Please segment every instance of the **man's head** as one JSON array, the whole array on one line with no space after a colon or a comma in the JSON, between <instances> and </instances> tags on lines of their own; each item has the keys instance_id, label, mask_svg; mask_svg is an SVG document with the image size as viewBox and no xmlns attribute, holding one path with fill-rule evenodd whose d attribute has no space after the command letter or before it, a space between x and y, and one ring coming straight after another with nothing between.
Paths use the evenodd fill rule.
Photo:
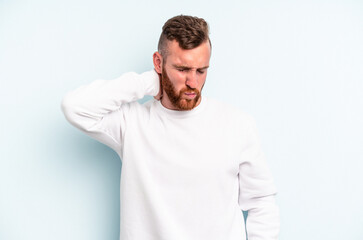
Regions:
<instances>
[{"instance_id":1,"label":"man's head","mask_svg":"<svg viewBox=\"0 0 363 240\"><path fill-rule=\"evenodd\" d=\"M211 51L211 43L209 37L208 25L205 20L200 18L180 15L169 19L163 26L158 46L158 52L155 52L153 56L155 70L161 75L163 95L161 101L164 106L170 109L179 110L188 110L192 109L200 103L201 97L200 95L205 82Z\"/></svg>"}]
</instances>

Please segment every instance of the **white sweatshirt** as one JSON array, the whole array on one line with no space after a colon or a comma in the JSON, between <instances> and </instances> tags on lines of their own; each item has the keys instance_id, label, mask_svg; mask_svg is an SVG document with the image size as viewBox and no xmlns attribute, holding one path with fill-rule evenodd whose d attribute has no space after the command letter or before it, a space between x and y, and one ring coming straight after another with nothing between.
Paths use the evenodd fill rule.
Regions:
<instances>
[{"instance_id":1,"label":"white sweatshirt","mask_svg":"<svg viewBox=\"0 0 363 240\"><path fill-rule=\"evenodd\" d=\"M246 226L249 240L277 240L279 231L279 212L274 199L276 191L271 174L265 162L264 155L261 150L255 122L251 116L234 108L203 96L200 104L191 111L176 111L165 108L159 101L153 99L145 104L140 104L136 101L147 95L155 96L159 90L159 79L157 73L153 70L142 74L128 73L114 80L97 80L68 93L64 98L61 106L67 120L73 125L92 137L114 149L122 160L120 199L121 204L120 229L120 240L241 240L246 239L245 225L242 210L248 211Z\"/></svg>"}]
</instances>

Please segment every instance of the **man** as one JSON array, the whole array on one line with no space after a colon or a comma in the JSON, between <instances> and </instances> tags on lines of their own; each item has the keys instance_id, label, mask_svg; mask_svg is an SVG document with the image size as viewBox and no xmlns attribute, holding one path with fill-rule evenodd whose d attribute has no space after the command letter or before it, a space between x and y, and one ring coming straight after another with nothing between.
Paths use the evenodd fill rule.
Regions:
<instances>
[{"instance_id":1,"label":"man","mask_svg":"<svg viewBox=\"0 0 363 240\"><path fill-rule=\"evenodd\" d=\"M237 110L229 106L201 95L206 78L211 52L211 43L209 36L207 23L201 18L180 15L170 19L165 24L159 41L158 50L153 56L154 70L141 74L127 73L114 80L97 80L68 93L62 101L62 109L69 122L90 136L114 149L122 159L120 240L241 240L246 238L244 219L241 210L248 211L246 228L249 240L270 240L278 238L279 226L279 214L274 198L276 191L270 172L267 168L258 138L255 122L249 114ZM155 99L142 105L135 101L151 94Z\"/></svg>"}]
</instances>

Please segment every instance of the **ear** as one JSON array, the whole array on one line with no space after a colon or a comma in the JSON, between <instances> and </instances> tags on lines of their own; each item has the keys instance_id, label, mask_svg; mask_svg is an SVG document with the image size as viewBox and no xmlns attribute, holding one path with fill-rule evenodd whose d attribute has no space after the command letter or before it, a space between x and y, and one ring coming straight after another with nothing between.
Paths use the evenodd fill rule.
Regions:
<instances>
[{"instance_id":1,"label":"ear","mask_svg":"<svg viewBox=\"0 0 363 240\"><path fill-rule=\"evenodd\" d=\"M153 55L153 61L154 67L157 73L161 74L162 72L162 66L163 60L161 54L159 52L155 52Z\"/></svg>"}]
</instances>

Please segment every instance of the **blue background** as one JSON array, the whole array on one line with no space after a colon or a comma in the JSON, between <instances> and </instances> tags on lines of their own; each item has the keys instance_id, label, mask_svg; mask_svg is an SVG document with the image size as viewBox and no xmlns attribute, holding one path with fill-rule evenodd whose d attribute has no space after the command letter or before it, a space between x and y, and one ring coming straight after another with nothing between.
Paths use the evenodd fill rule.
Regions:
<instances>
[{"instance_id":1,"label":"blue background","mask_svg":"<svg viewBox=\"0 0 363 240\"><path fill-rule=\"evenodd\" d=\"M121 163L116 153L105 146L86 136L66 122L60 108L61 101L66 92L98 78L111 79L129 71L141 72L152 69L152 55L156 48L162 25L168 18L180 14L194 15L205 18L210 24L213 52L204 94L230 103L252 114L256 119L268 163L272 169L279 192L277 200L281 210L281 239L307 240L338 239L363 240L363 126L363 3L357 0L255 1L197 1L193 0L179 1L121 1L69 0L57 1L35 0L0 0L0 110L0 240L34 239L117 240L119 232L119 183Z\"/></svg>"}]
</instances>

